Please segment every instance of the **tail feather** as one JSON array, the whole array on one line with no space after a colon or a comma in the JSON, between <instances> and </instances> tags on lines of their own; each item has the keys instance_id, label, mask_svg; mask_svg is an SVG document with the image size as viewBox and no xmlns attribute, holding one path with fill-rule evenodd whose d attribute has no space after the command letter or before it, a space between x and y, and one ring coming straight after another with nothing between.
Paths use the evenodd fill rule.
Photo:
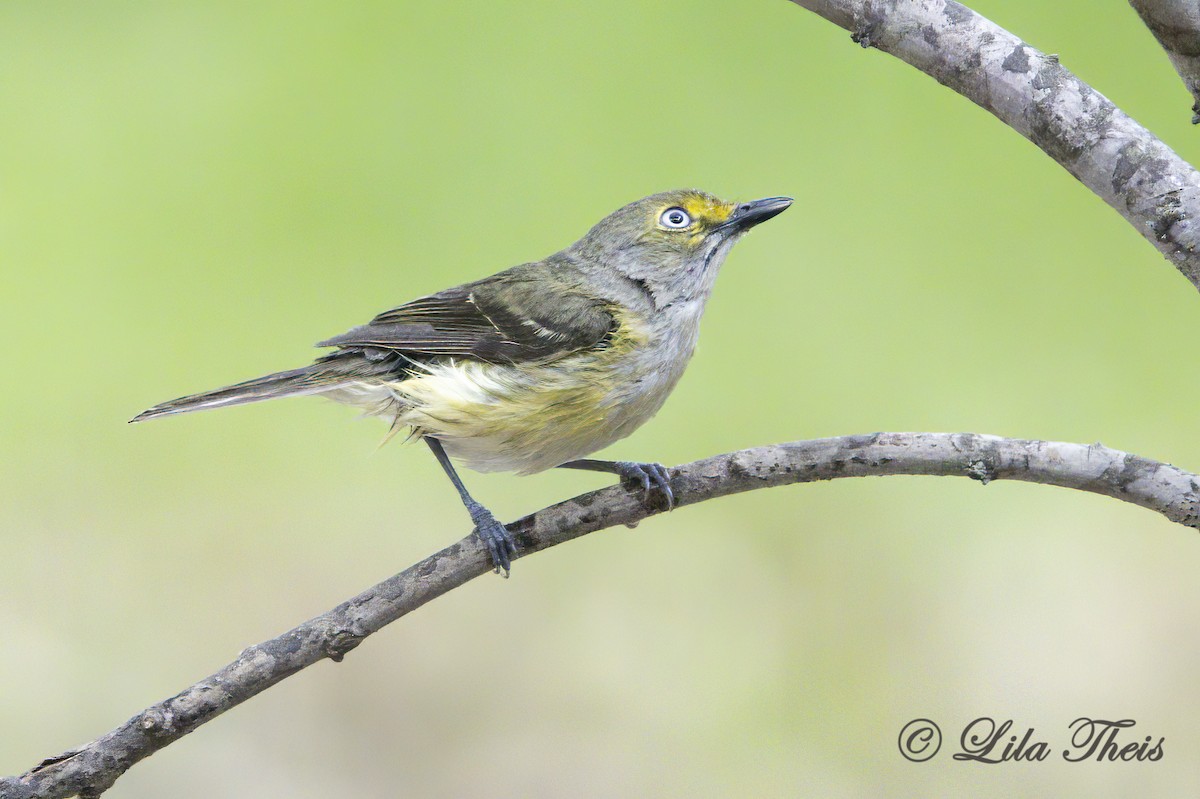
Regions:
<instances>
[{"instance_id":1,"label":"tail feather","mask_svg":"<svg viewBox=\"0 0 1200 799\"><path fill-rule=\"evenodd\" d=\"M130 422L138 422L163 416L237 405L281 397L309 394L326 390L347 379L347 375L334 373L325 365L317 363L306 367L276 373L213 390L183 397L159 404L137 415Z\"/></svg>"}]
</instances>

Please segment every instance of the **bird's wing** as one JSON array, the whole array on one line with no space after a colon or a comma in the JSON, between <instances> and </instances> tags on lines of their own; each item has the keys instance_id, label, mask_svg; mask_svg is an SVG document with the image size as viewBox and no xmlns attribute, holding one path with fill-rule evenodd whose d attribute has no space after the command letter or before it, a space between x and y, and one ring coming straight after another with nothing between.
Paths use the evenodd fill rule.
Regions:
<instances>
[{"instance_id":1,"label":"bird's wing","mask_svg":"<svg viewBox=\"0 0 1200 799\"><path fill-rule=\"evenodd\" d=\"M317 344L345 349L373 348L410 354L465 357L497 364L549 359L600 345L614 328L614 319L605 302L577 291L548 270L516 268L487 279L421 298L378 315L371 322Z\"/></svg>"}]
</instances>

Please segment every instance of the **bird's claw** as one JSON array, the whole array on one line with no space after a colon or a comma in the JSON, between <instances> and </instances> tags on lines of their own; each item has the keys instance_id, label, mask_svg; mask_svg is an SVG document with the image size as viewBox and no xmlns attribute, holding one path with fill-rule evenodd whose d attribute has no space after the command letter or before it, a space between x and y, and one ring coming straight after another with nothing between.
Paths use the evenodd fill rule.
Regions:
<instances>
[{"instance_id":1,"label":"bird's claw","mask_svg":"<svg viewBox=\"0 0 1200 799\"><path fill-rule=\"evenodd\" d=\"M496 519L492 513L479 504L469 508L475 527L474 532L487 547L493 566L494 573L501 574L507 578L510 572L511 562L516 556L517 552L515 540L505 526Z\"/></svg>"},{"instance_id":2,"label":"bird's claw","mask_svg":"<svg viewBox=\"0 0 1200 799\"><path fill-rule=\"evenodd\" d=\"M643 501L648 503L652 492L656 491L663 497L667 511L672 510L675 504L675 499L670 483L669 469L658 463L617 462L620 477L623 482L636 486L640 486L643 492Z\"/></svg>"}]
</instances>

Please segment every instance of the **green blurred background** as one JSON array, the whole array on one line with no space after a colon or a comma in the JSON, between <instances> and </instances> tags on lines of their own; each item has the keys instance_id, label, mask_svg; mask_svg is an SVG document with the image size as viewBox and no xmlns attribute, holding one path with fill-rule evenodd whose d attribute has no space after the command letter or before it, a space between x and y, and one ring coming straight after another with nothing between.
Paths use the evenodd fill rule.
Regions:
<instances>
[{"instance_id":1,"label":"green blurred background","mask_svg":"<svg viewBox=\"0 0 1200 799\"><path fill-rule=\"evenodd\" d=\"M557 250L618 205L661 189L693 185L736 199L791 193L796 207L740 244L717 285L694 364L658 418L607 454L673 464L756 444L882 430L970 431L1106 444L1198 470L1198 294L1134 230L1025 140L949 90L785 0L439 3L38 2L0 5L0 325L7 345L0 405L0 773L14 773L98 734L228 662L242 647L285 630L466 533L469 521L433 459L421 447L378 446L385 426L320 400L291 400L128 427L124 421L153 402L308 362L312 343L402 301ZM1151 513L1104 498L1046 487L922 477L796 486L707 503L628 529L602 532L518 563L512 580L478 579L373 637L339 666L322 662L141 763L117 783L111 797L543 796L1194 795L1199 782L1200 540ZM975 8L1061 60L1192 161L1200 157L1186 91L1125 2L982 0ZM899 728L918 715L938 720L948 738L982 715L1009 718L1059 749L1078 715L1137 719L1129 740L1166 737L1159 763L977 765L903 760L895 749ZM474 493L507 520L607 481L571 472L521 477L467 474Z\"/></svg>"}]
</instances>

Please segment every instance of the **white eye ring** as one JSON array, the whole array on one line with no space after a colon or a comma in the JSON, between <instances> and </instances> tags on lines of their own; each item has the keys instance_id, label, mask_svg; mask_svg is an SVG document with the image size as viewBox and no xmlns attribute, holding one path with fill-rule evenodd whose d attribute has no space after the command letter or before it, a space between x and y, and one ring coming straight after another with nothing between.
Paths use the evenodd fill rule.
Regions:
<instances>
[{"instance_id":1,"label":"white eye ring","mask_svg":"<svg viewBox=\"0 0 1200 799\"><path fill-rule=\"evenodd\" d=\"M692 222L691 218L684 209L677 207L672 207L665 210L660 217L660 223L663 227L671 229L682 229L688 227Z\"/></svg>"}]
</instances>

